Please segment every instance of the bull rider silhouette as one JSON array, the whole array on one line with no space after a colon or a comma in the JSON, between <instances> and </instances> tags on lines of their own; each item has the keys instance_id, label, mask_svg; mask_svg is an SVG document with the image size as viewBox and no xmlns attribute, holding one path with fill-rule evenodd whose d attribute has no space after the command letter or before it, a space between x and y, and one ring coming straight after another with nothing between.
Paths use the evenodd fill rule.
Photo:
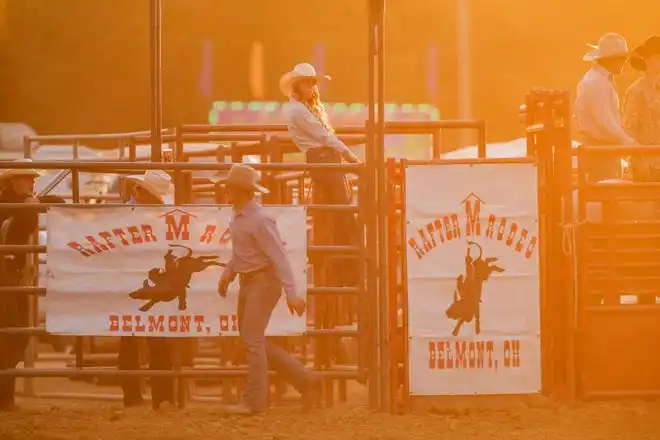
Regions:
<instances>
[{"instance_id":1,"label":"bull rider silhouette","mask_svg":"<svg viewBox=\"0 0 660 440\"><path fill-rule=\"evenodd\" d=\"M168 245L172 247L186 248L187 254L181 257L174 256L173 249L169 249L164 258L164 270L160 268L153 268L149 270L147 279L145 279L141 288L128 293L132 299L149 301L138 309L142 312L147 312L156 304L160 302L170 302L178 298L178 309L183 312L187 307L187 293L193 273L201 272L211 266L225 267L227 264L216 261L219 257L214 255L193 257L193 250L187 246L177 245Z\"/></svg>"},{"instance_id":2,"label":"bull rider silhouette","mask_svg":"<svg viewBox=\"0 0 660 440\"><path fill-rule=\"evenodd\" d=\"M464 322L470 323L474 318L475 324L475 333L480 334L480 311L483 283L489 279L491 274L495 272L501 273L506 270L494 264L498 259L494 257L483 259L483 248L477 243L469 240L465 261L465 275L458 275L452 303L448 308L445 313L449 319L458 320L452 334L457 337ZM479 251L479 255L477 259L473 259L470 254L470 246L476 246Z\"/></svg>"}]
</instances>

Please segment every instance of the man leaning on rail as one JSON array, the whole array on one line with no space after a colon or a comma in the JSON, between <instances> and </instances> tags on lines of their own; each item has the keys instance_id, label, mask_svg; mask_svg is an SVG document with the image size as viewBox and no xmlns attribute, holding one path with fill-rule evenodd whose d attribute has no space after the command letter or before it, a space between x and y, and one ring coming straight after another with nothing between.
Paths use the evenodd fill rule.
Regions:
<instances>
[{"instance_id":1,"label":"man leaning on rail","mask_svg":"<svg viewBox=\"0 0 660 440\"><path fill-rule=\"evenodd\" d=\"M237 312L240 338L245 348L248 367L247 381L242 403L238 405L225 407L224 411L232 414L249 415L262 412L267 408L269 366L290 383L302 394L306 406L310 404L313 394L319 389L320 381L316 374L305 370L304 366L281 347L271 344L266 340L265 333L272 313L280 299L284 290L290 311L301 316L306 308L305 300L297 296L292 270L275 222L254 199L255 192L268 193L267 189L258 184L258 174L252 167L242 164L234 164L226 178L216 183L225 183L228 201L233 207L234 214L229 227L232 244L232 257L221 277L217 291L223 297L227 295L229 284L238 276L240 285Z\"/></svg>"},{"instance_id":2,"label":"man leaning on rail","mask_svg":"<svg viewBox=\"0 0 660 440\"><path fill-rule=\"evenodd\" d=\"M614 76L621 73L628 58L629 52L627 41L621 36L615 33L609 33L600 38L598 46L589 45L591 50L583 56L583 60L591 63L591 67L578 84L575 105L575 120L580 136L580 143L591 146L622 145L633 145L637 142L623 128L618 91L614 82ZM591 181L622 178L621 158L616 156L595 156L588 159L587 177Z\"/></svg>"},{"instance_id":3,"label":"man leaning on rail","mask_svg":"<svg viewBox=\"0 0 660 440\"><path fill-rule=\"evenodd\" d=\"M8 169L0 173L0 243L7 245L29 245L37 234L38 220L38 212L32 211L3 209L1 203L65 203L62 198L54 196L35 196L35 180L44 174L44 170L30 169ZM0 285L7 287L33 285L37 269L34 263L33 254L18 253L0 255ZM3 292L0 296L0 329L15 327L27 327L31 324L29 318L30 301L28 296ZM24 358L29 339L27 334L0 333L0 369L14 369ZM15 378L10 376L0 376L0 412L15 409ZM32 162L28 159L20 159L15 162Z\"/></svg>"}]
</instances>

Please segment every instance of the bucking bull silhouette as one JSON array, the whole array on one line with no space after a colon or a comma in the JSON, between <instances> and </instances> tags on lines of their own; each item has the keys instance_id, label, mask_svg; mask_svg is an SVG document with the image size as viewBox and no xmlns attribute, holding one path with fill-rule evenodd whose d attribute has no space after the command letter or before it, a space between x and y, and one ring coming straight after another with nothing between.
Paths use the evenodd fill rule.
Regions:
<instances>
[{"instance_id":1,"label":"bucking bull silhouette","mask_svg":"<svg viewBox=\"0 0 660 440\"><path fill-rule=\"evenodd\" d=\"M138 309L142 312L147 312L156 304L160 302L170 302L178 298L178 309L182 311L187 309L187 291L193 274L201 272L211 266L225 267L227 264L216 261L219 257L214 255L193 257L193 250L187 246L177 245L168 245L172 247L177 247L187 249L187 255L180 257L175 256L171 248L164 257L164 270L160 268L154 268L148 271L148 279L144 280L143 285L140 289L130 292L129 295L132 299L149 301Z\"/></svg>"},{"instance_id":2,"label":"bucking bull silhouette","mask_svg":"<svg viewBox=\"0 0 660 440\"><path fill-rule=\"evenodd\" d=\"M452 303L445 312L448 318L458 321L452 333L453 336L458 336L461 328L465 322L470 323L474 318L475 322L475 333L480 334L480 311L483 283L488 280L491 274L495 272L500 273L506 270L494 264L498 258L483 258L483 249L479 244L469 240L465 261L466 270L464 275L457 276L457 284ZM476 246L479 250L479 255L476 260L471 257L470 252L470 246Z\"/></svg>"}]
</instances>

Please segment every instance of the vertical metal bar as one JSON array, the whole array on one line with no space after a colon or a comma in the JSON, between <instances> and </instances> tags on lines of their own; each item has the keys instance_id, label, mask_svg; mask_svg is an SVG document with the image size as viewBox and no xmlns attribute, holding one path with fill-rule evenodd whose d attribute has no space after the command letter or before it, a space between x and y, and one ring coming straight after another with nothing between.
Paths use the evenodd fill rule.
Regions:
<instances>
[{"instance_id":1,"label":"vertical metal bar","mask_svg":"<svg viewBox=\"0 0 660 440\"><path fill-rule=\"evenodd\" d=\"M457 26L458 56L459 63L458 64L459 100L460 118L466 120L470 119L472 114L472 97L471 84L472 78L471 76L469 40L470 31L469 18L469 0L458 0ZM462 147L468 145L468 130L462 130L461 137Z\"/></svg>"},{"instance_id":2,"label":"vertical metal bar","mask_svg":"<svg viewBox=\"0 0 660 440\"><path fill-rule=\"evenodd\" d=\"M398 164L394 158L387 158L387 223L388 233L387 264L389 268L388 275L388 320L387 327L393 343L389 351L390 391L390 408L395 409L399 403L398 397L401 393L401 387L399 370L402 354L403 342L400 337L398 318L399 302L399 271L400 265L399 250L406 250L398 238L399 232L397 201L398 191Z\"/></svg>"},{"instance_id":3,"label":"vertical metal bar","mask_svg":"<svg viewBox=\"0 0 660 440\"><path fill-rule=\"evenodd\" d=\"M380 367L380 396L381 410L390 411L389 367L389 334L387 325L388 309L387 292L388 276L387 253L387 182L385 156L385 116L384 77L384 46L385 0L377 0L376 4L377 10L377 98L378 114L377 135L378 139L376 161L378 184L377 188L378 212L378 287L379 315L381 323L379 323Z\"/></svg>"},{"instance_id":4,"label":"vertical metal bar","mask_svg":"<svg viewBox=\"0 0 660 440\"><path fill-rule=\"evenodd\" d=\"M24 158L28 158L28 159L32 157L32 151L31 147L32 143L31 138L28 136L24 136L23 140Z\"/></svg>"},{"instance_id":5,"label":"vertical metal bar","mask_svg":"<svg viewBox=\"0 0 660 440\"><path fill-rule=\"evenodd\" d=\"M25 353L24 368L29 369L34 368L38 355L38 337L31 333L28 337L28 345ZM28 327L34 327L38 326L39 308L38 297L29 294L28 299ZM35 253L26 256L31 259L34 272L32 275L31 283L34 287L39 285L39 254ZM25 396L30 397L34 397L34 379L26 376L23 380L23 391ZM39 244L39 226L38 224L33 232L31 240L28 244Z\"/></svg>"},{"instance_id":6,"label":"vertical metal bar","mask_svg":"<svg viewBox=\"0 0 660 440\"><path fill-rule=\"evenodd\" d=\"M403 410L410 411L411 407L410 390L409 339L409 335L408 331L409 327L408 293L407 255L406 242L407 244L406 213L406 203L407 197L405 180L406 164L405 159L400 162L398 177L400 187L399 191L400 199L400 220L399 224L401 237L400 242L402 245L400 262L401 266L401 281L402 287L401 294L402 326L404 359L403 364Z\"/></svg>"},{"instance_id":7,"label":"vertical metal bar","mask_svg":"<svg viewBox=\"0 0 660 440\"><path fill-rule=\"evenodd\" d=\"M80 203L80 178L79 180L80 173L78 168L71 168L72 176L72 201L75 205ZM77 369L82 369L84 365L84 341L83 337L75 337L75 364ZM77 154L77 142L74 142L73 146L74 152L74 156L78 155Z\"/></svg>"},{"instance_id":8,"label":"vertical metal bar","mask_svg":"<svg viewBox=\"0 0 660 440\"><path fill-rule=\"evenodd\" d=\"M486 125L485 121L481 121L477 131L478 158L485 158L487 155L487 150L486 129Z\"/></svg>"},{"instance_id":9,"label":"vertical metal bar","mask_svg":"<svg viewBox=\"0 0 660 440\"><path fill-rule=\"evenodd\" d=\"M576 399L576 362L577 306L578 293L575 280L577 276L577 267L578 259L577 249L573 249L573 254L566 259L565 268L566 279L564 283L567 292L571 292L568 298L565 320L567 331L565 343L566 348L567 370L565 375L567 396L571 403ZM569 92L563 92L560 109L560 113L563 118L563 123L561 139L561 145L557 148L561 155L557 160L560 166L560 174L562 181L562 191L565 209L563 215L563 222L572 222L574 217L572 173L573 175L573 153L570 124L572 112L571 111L570 96ZM576 231L576 247L579 245Z\"/></svg>"},{"instance_id":10,"label":"vertical metal bar","mask_svg":"<svg viewBox=\"0 0 660 440\"><path fill-rule=\"evenodd\" d=\"M123 159L125 156L125 139L121 139L119 140L118 151L118 155L119 159Z\"/></svg>"},{"instance_id":11,"label":"vertical metal bar","mask_svg":"<svg viewBox=\"0 0 660 440\"><path fill-rule=\"evenodd\" d=\"M160 162L162 154L162 74L161 51L161 37L162 31L161 24L162 20L161 7L161 0L150 0L150 74L151 96L151 162Z\"/></svg>"},{"instance_id":12,"label":"vertical metal bar","mask_svg":"<svg viewBox=\"0 0 660 440\"><path fill-rule=\"evenodd\" d=\"M377 356L378 352L377 285L377 231L376 210L370 203L366 208L366 240L368 253L367 270L367 288L365 304L366 308L364 315L369 321L365 323L366 331L361 334L368 338L369 356L368 376L369 408L378 409L379 380L378 361ZM375 0L369 0L368 15L368 118L366 122L367 142L365 153L365 159L366 171L364 177L366 200L375 200L376 182L375 151L376 147L375 130L375 72L376 36L375 21L373 4Z\"/></svg>"},{"instance_id":13,"label":"vertical metal bar","mask_svg":"<svg viewBox=\"0 0 660 440\"><path fill-rule=\"evenodd\" d=\"M368 320L368 310L369 304L366 295L368 284L363 281L359 283L360 291L358 297L358 317L357 321L358 335L358 357L357 361L359 377L358 380L361 384L366 382L369 369L369 351L368 349L369 339L365 337L369 329ZM366 178L367 174L363 168L358 175L358 193L357 202L358 212L357 216L358 230L358 242L361 248L359 259L359 280L366 280L368 272L367 267L369 259L366 258L368 254L368 248L365 241L365 230L367 218L366 213L368 204ZM299 183L300 192L299 199L303 200L304 183Z\"/></svg>"},{"instance_id":14,"label":"vertical metal bar","mask_svg":"<svg viewBox=\"0 0 660 440\"><path fill-rule=\"evenodd\" d=\"M583 292L588 292L588 278L583 272L583 254L587 238L586 230L580 226L576 231L577 238L577 242L575 251L577 260L577 279L576 305L577 309L576 318L575 343L575 388L574 393L579 397L584 396L583 375L583 371L582 366L584 357L583 352L583 347L582 329L585 317L584 306L585 304ZM577 169L578 173L577 198L578 224L585 222L586 218L587 197L585 193L587 182L587 156L581 144L578 149Z\"/></svg>"},{"instance_id":15,"label":"vertical metal bar","mask_svg":"<svg viewBox=\"0 0 660 440\"><path fill-rule=\"evenodd\" d=\"M442 149L442 130L437 130L432 133L432 159L439 159L441 155Z\"/></svg>"}]
</instances>

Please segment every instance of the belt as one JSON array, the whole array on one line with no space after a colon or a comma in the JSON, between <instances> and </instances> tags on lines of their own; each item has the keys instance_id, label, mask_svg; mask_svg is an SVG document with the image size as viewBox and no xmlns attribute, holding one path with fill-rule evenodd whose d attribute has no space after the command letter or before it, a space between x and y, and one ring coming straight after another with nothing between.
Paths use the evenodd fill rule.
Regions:
<instances>
[{"instance_id":1,"label":"belt","mask_svg":"<svg viewBox=\"0 0 660 440\"><path fill-rule=\"evenodd\" d=\"M268 271L272 268L272 265L268 265L258 269L243 273L238 273L239 281L240 283L244 283L248 282L253 279L259 275L264 273Z\"/></svg>"},{"instance_id":2,"label":"belt","mask_svg":"<svg viewBox=\"0 0 660 440\"><path fill-rule=\"evenodd\" d=\"M310 148L306 153L308 160L328 160L341 161L341 157L340 153L331 147L324 146L320 147Z\"/></svg>"}]
</instances>

